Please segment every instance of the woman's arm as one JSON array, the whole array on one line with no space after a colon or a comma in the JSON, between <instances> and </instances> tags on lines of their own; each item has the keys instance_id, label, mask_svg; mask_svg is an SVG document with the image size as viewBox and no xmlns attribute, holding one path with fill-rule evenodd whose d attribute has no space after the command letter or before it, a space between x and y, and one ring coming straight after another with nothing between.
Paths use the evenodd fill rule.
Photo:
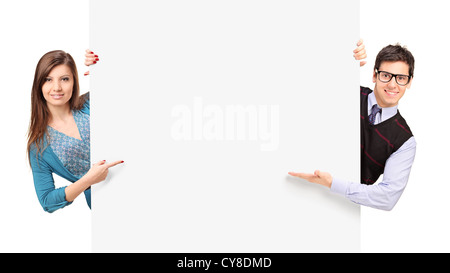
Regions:
<instances>
[{"instance_id":1,"label":"woman's arm","mask_svg":"<svg viewBox=\"0 0 450 273\"><path fill-rule=\"evenodd\" d=\"M72 201L92 185L100 182L106 179L108 173L108 169L118 164L123 163L123 161L118 161L110 163L107 163L103 160L93 165L91 169L81 178L77 181L68 186L59 188L55 188L52 168L48 162L44 160L42 155L36 155L36 150L32 149L30 152L30 161L35 188L38 199L45 212L51 213L72 203Z\"/></svg>"},{"instance_id":2,"label":"woman's arm","mask_svg":"<svg viewBox=\"0 0 450 273\"><path fill-rule=\"evenodd\" d=\"M115 166L124 162L125 161L116 161L111 163L107 163L103 160L93 165L91 169L81 178L77 181L73 183L65 188L65 197L66 201L71 202L82 193L91 186L102 181L106 179L108 172L108 168Z\"/></svg>"},{"instance_id":3,"label":"woman's arm","mask_svg":"<svg viewBox=\"0 0 450 273\"><path fill-rule=\"evenodd\" d=\"M51 166L44 160L43 160L41 155L37 156L36 154L36 150L32 149L30 152L30 161L34 183L36 193L39 201L44 211L51 213L58 209L59 209L71 204L71 202L68 202L65 198L65 187L55 188L54 180L52 174L53 172Z\"/></svg>"}]
</instances>

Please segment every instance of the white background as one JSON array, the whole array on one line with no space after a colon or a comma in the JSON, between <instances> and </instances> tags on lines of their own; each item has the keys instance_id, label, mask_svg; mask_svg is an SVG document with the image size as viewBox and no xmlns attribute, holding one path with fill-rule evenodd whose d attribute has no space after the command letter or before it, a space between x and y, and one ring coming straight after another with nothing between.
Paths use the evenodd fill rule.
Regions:
<instances>
[{"instance_id":1,"label":"white background","mask_svg":"<svg viewBox=\"0 0 450 273\"><path fill-rule=\"evenodd\" d=\"M450 18L448 14L450 2L441 0L424 1L386 0L377 1L361 1L360 31L367 47L369 63L361 70L361 84L373 88L372 73L376 55L381 48L389 44L400 43L407 46L415 57L415 76L411 86L399 103L399 110L407 121L416 139L417 145L416 156L407 187L393 211L386 212L363 207L361 211L362 235L362 251L369 252L450 252L450 219L449 215L450 201L448 194L450 190L450 180L446 174L450 161L449 157L450 149L448 142L450 129L447 110L450 97L450 89L448 84L450 56L448 48L450 41L448 30L450 26Z\"/></svg>"},{"instance_id":2,"label":"white background","mask_svg":"<svg viewBox=\"0 0 450 273\"><path fill-rule=\"evenodd\" d=\"M403 98L399 108L408 121L418 142L417 154L408 186L396 207L390 213L367 208L361 208L362 251L409 251L413 252L432 251L448 251L449 242L448 191L448 178L445 174L448 164L448 128L444 112L450 91L447 85L449 54L445 48L449 43L447 29L450 25L447 12L449 8L447 1L396 1L361 1L361 35L365 40L369 55L367 65L361 69L361 84L371 87L371 74L376 53L386 44L400 42L407 45L416 57L416 75L412 87ZM0 34L1 40L0 89L2 93L2 106L0 110L2 129L0 140L2 155L0 159L0 217L2 224L0 230L0 252L91 252L91 215L83 198L75 201L71 206L51 214L45 213L40 206L35 194L26 156L26 133L29 120L31 86L37 61L47 50L62 49L71 53L78 65L82 93L89 89L89 80L82 76L83 70L84 49L88 46L88 0L61 1L51 0L33 1L0 1ZM383 23L392 26L401 26L402 31L392 27L388 33L381 33L376 27ZM326 45L321 45L323 50L332 45L332 40Z\"/></svg>"},{"instance_id":3,"label":"white background","mask_svg":"<svg viewBox=\"0 0 450 273\"><path fill-rule=\"evenodd\" d=\"M36 65L42 55L51 50L60 49L70 53L76 62L79 73L81 93L88 91L89 79L82 75L85 71L84 60L84 51L89 45L88 0L61 1L57 0L35 1L0 1L0 8L0 87L2 105L0 109L1 128L0 141L1 148L0 167L0 252L91 252L91 215L84 196L75 200L70 206L50 214L45 212L40 205L34 189L33 180L26 153L27 133L30 115L30 96ZM69 185L67 181L55 176L57 186Z\"/></svg>"}]
</instances>

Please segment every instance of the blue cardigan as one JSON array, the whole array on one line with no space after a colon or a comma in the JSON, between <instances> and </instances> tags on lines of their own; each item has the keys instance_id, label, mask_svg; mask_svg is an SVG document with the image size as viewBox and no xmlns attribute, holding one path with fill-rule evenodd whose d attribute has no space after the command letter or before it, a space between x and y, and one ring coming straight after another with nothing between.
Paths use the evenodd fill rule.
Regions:
<instances>
[{"instance_id":1,"label":"blue cardigan","mask_svg":"<svg viewBox=\"0 0 450 273\"><path fill-rule=\"evenodd\" d=\"M75 176L67 170L48 144L46 140L47 136L44 136L44 140L43 147L46 147L41 154L36 154L36 146L32 146L30 150L30 160L34 182L36 193L40 203L45 211L50 213L71 204L72 202L66 201L65 190L66 186L58 188L55 188L53 174L54 173L73 183L82 178ZM89 96L87 100L80 111L86 114L90 115L90 103ZM91 208L91 192L90 188L84 191L85 197L89 208Z\"/></svg>"}]
</instances>

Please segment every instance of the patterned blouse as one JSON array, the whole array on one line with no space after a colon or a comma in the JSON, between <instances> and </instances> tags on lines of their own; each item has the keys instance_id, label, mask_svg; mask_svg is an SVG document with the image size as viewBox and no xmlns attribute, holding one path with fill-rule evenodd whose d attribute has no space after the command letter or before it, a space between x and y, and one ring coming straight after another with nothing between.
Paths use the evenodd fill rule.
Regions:
<instances>
[{"instance_id":1,"label":"patterned blouse","mask_svg":"<svg viewBox=\"0 0 450 273\"><path fill-rule=\"evenodd\" d=\"M78 128L81 140L68 136L60 132L49 126L48 127L48 131L50 138L50 145L52 149L67 170L71 172L73 175L81 178L90 168L90 119L89 115L77 110L72 110L73 117Z\"/></svg>"}]
</instances>

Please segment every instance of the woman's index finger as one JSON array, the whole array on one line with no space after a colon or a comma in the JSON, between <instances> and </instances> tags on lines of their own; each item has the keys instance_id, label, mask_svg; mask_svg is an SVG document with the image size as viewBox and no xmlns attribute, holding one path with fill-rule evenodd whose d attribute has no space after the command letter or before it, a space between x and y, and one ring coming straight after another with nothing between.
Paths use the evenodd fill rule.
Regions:
<instances>
[{"instance_id":1,"label":"woman's index finger","mask_svg":"<svg viewBox=\"0 0 450 273\"><path fill-rule=\"evenodd\" d=\"M111 163L106 164L107 168L109 168L115 166L124 162L125 161L120 160L119 161L115 161Z\"/></svg>"}]
</instances>

